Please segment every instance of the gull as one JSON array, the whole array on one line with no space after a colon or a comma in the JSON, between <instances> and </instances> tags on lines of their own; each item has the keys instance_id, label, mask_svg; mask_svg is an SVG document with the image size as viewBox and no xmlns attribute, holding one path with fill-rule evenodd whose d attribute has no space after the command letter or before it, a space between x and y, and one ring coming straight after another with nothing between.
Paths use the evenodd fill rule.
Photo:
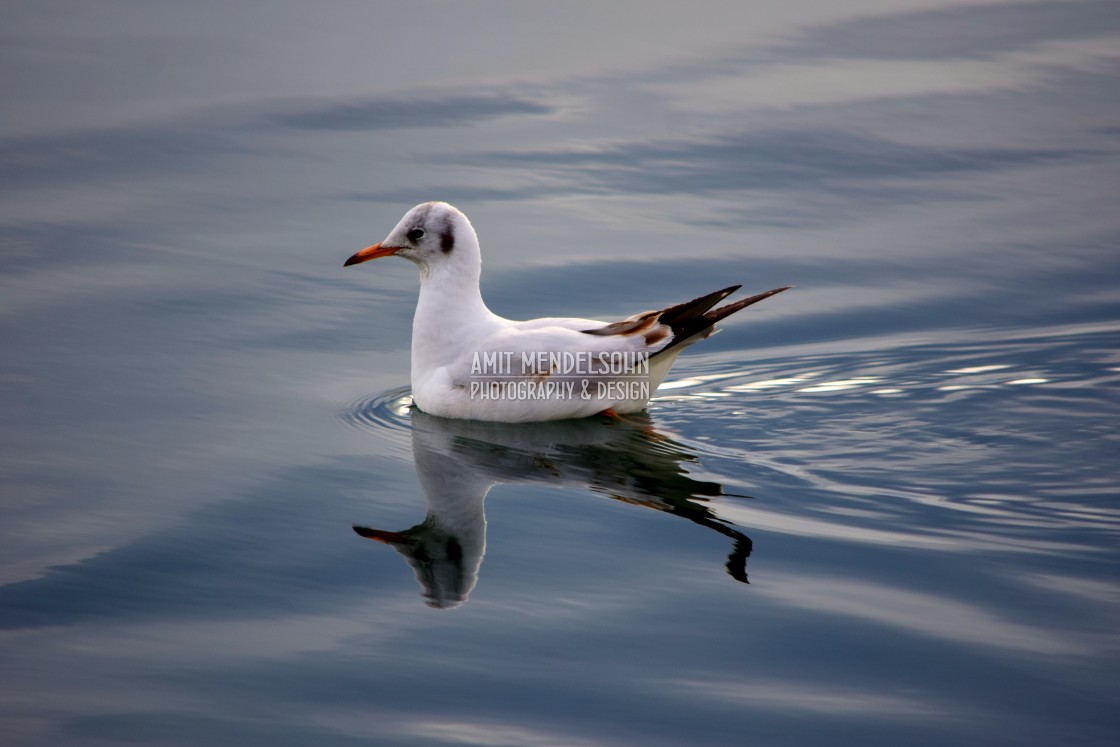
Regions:
<instances>
[{"instance_id":1,"label":"gull","mask_svg":"<svg viewBox=\"0 0 1120 747\"><path fill-rule=\"evenodd\" d=\"M352 527L357 534L395 549L413 569L429 607L449 609L466 603L479 578L487 543L486 496L497 485L544 485L585 489L631 506L647 508L677 516L733 540L724 568L737 581L749 584L746 565L753 546L750 538L719 514L719 498L728 495L720 483L698 480L689 475L686 466L699 460L695 450L667 434L654 430L647 414L605 424L592 418L527 424L512 424L433 417L414 408L408 412L412 453L419 484L426 496L427 510L422 522L398 532L361 525Z\"/></svg>"},{"instance_id":2,"label":"gull","mask_svg":"<svg viewBox=\"0 0 1120 747\"><path fill-rule=\"evenodd\" d=\"M780 287L721 306L717 305L742 286L735 285L665 309L641 312L614 323L582 318L541 318L524 321L509 320L491 312L482 299L480 288L481 252L477 234L465 214L445 202L427 202L410 209L383 241L356 252L344 262L345 267L388 256L400 256L419 266L421 285L413 323L411 350L411 382L413 402L422 411L439 417L504 422L532 422L582 418L598 414L614 416L643 411L683 349L711 334L718 320L790 288Z\"/></svg>"}]
</instances>

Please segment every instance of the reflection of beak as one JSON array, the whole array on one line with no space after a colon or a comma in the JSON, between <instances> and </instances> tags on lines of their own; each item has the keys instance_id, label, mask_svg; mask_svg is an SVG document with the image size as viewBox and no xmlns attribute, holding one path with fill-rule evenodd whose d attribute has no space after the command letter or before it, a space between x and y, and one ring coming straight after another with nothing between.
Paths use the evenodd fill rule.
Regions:
<instances>
[{"instance_id":1,"label":"reflection of beak","mask_svg":"<svg viewBox=\"0 0 1120 747\"><path fill-rule=\"evenodd\" d=\"M408 538L402 533L381 530L360 526L354 525L353 530L360 536L386 544L396 544L408 542Z\"/></svg>"},{"instance_id":2,"label":"reflection of beak","mask_svg":"<svg viewBox=\"0 0 1120 747\"><path fill-rule=\"evenodd\" d=\"M344 262L344 267L350 266L378 258L388 256L394 255L403 248L394 246L384 247L379 243L356 252Z\"/></svg>"}]
</instances>

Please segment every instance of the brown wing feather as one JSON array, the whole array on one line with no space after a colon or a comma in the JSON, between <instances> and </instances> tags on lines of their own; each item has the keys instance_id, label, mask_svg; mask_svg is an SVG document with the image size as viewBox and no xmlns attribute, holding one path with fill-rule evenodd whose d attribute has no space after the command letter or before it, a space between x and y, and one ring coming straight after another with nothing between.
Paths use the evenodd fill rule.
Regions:
<instances>
[{"instance_id":1,"label":"brown wing feather","mask_svg":"<svg viewBox=\"0 0 1120 747\"><path fill-rule=\"evenodd\" d=\"M654 355L659 355L712 328L720 320L744 308L788 289L793 286L780 287L713 309L721 301L742 286L737 285L658 311L643 312L621 321L591 330L583 330L585 334L602 335L630 335L643 334L650 345L668 334L664 327L670 327L672 334L671 342Z\"/></svg>"}]
</instances>

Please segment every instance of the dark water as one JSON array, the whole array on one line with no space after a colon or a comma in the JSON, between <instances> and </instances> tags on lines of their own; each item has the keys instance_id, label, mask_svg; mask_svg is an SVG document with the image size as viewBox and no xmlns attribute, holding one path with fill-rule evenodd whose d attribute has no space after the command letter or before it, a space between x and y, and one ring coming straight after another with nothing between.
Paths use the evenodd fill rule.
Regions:
<instances>
[{"instance_id":1,"label":"dark water","mask_svg":"<svg viewBox=\"0 0 1120 747\"><path fill-rule=\"evenodd\" d=\"M0 132L0 440L0 742L6 745L486 745L1115 744L1120 670L1120 271L1118 181L1120 6L1113 2L680 4L653 15L641 4L280 5L274 3L10 3L0 12L5 90ZM512 317L571 315L617 318L741 281L751 293L789 283L796 289L744 312L683 356L645 418L517 426L440 421L408 408L408 352L415 268L391 259L342 271L343 258L382 237L415 201L449 199L470 215L484 243L484 292L494 310Z\"/></svg>"}]
</instances>

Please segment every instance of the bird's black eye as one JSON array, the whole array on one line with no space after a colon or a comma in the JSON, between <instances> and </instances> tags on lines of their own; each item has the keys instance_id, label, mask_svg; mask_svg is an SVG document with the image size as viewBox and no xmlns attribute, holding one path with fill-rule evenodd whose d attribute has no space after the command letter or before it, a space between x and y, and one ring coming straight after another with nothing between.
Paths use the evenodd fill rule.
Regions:
<instances>
[{"instance_id":1,"label":"bird's black eye","mask_svg":"<svg viewBox=\"0 0 1120 747\"><path fill-rule=\"evenodd\" d=\"M409 240L414 242L420 240L425 234L424 230L420 228L414 228L407 233L407 237Z\"/></svg>"}]
</instances>

